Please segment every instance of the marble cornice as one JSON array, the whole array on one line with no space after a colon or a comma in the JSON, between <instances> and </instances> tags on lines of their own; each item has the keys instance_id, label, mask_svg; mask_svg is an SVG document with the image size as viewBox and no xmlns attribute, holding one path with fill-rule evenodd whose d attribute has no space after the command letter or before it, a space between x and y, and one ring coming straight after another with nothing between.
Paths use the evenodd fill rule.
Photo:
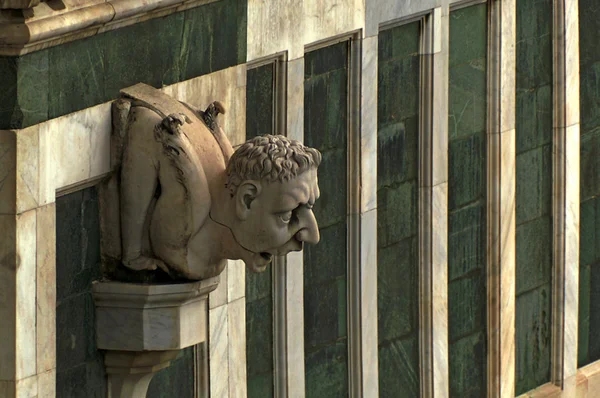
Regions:
<instances>
[{"instance_id":1,"label":"marble cornice","mask_svg":"<svg viewBox=\"0 0 600 398\"><path fill-rule=\"evenodd\" d=\"M33 8L20 10L14 9L6 9L0 10L0 56L17 56L102 33L154 18L160 17L219 0L63 0L60 9L53 3L41 3Z\"/></svg>"}]
</instances>

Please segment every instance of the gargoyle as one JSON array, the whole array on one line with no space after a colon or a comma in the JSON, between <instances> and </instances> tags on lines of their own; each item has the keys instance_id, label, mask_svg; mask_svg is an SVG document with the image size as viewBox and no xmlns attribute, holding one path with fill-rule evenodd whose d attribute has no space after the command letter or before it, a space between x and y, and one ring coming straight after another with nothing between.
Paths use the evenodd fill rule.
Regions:
<instances>
[{"instance_id":1,"label":"gargoyle","mask_svg":"<svg viewBox=\"0 0 600 398\"><path fill-rule=\"evenodd\" d=\"M198 280L210 278L221 273L228 259L242 259L250 270L263 271L274 257L301 250L304 243L316 244L319 240L319 230L312 208L319 195L317 169L321 161L321 152L283 136L269 135L254 138L241 145L235 152L217 121L219 113L226 111L221 103L213 102L203 113L151 87L140 84L122 91L124 97L113 105L113 125L112 162L115 166L115 174L105 184L101 194L103 241L103 260L119 267L143 273L162 270L173 279Z\"/></svg>"}]
</instances>

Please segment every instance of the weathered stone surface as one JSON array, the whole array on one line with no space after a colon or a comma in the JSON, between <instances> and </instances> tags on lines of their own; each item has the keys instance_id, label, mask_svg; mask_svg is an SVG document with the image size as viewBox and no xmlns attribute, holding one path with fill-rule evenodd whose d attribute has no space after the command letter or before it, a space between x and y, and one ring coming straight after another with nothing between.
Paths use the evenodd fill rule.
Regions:
<instances>
[{"instance_id":1,"label":"weathered stone surface","mask_svg":"<svg viewBox=\"0 0 600 398\"><path fill-rule=\"evenodd\" d=\"M165 369L161 370L153 377L148 389L147 397L160 398L180 397L185 398L194 396L194 388L195 368L194 364L195 360L194 347L188 347L180 352L179 356L175 360L171 361L171 365Z\"/></svg>"}]
</instances>

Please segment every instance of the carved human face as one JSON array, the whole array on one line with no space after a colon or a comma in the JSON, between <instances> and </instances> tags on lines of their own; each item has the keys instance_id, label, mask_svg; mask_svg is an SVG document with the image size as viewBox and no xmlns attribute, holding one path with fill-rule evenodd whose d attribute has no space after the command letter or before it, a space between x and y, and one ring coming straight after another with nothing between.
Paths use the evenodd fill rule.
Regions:
<instances>
[{"instance_id":1,"label":"carved human face","mask_svg":"<svg viewBox=\"0 0 600 398\"><path fill-rule=\"evenodd\" d=\"M284 255L292 251L301 251L304 243L316 244L320 239L318 227L312 208L315 202L320 196L316 169L311 169L286 182L245 181L239 186L235 196L237 220L232 229L239 244L249 251L243 259L248 267L255 272L264 271L274 255Z\"/></svg>"}]
</instances>

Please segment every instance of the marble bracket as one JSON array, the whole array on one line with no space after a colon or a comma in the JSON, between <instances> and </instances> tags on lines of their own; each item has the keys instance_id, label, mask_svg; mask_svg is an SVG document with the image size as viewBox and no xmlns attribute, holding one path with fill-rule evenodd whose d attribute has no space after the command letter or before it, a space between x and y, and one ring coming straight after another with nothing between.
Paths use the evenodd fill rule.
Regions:
<instances>
[{"instance_id":1,"label":"marble bracket","mask_svg":"<svg viewBox=\"0 0 600 398\"><path fill-rule=\"evenodd\" d=\"M114 398L145 398L152 377L159 371L168 367L182 349L207 341L208 325L208 294L216 288L219 282L219 276L198 282L158 285L151 285L116 282L95 282L92 289L96 308L96 324L97 346L99 350L106 350L105 363L109 386L109 397Z\"/></svg>"}]
</instances>

